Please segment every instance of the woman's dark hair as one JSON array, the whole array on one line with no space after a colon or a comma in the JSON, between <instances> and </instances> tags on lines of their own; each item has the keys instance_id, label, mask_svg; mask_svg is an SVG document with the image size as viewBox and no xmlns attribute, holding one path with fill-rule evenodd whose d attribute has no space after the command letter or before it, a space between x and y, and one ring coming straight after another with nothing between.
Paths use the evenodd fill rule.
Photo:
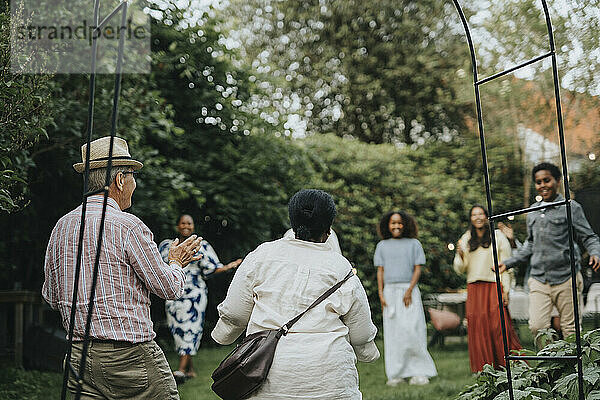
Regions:
<instances>
[{"instance_id":1,"label":"woman's dark hair","mask_svg":"<svg viewBox=\"0 0 600 400\"><path fill-rule=\"evenodd\" d=\"M478 237L476 229L471 222L469 230L470 232L470 238L468 242L469 251L471 252L475 251L479 247L488 248L491 243L491 239L489 223L487 221L484 225L484 232L481 238ZM471 218L472 213L475 208L481 208L485 214L486 218L489 217L488 212L484 206L478 204L474 204L471 208L468 214L469 222Z\"/></svg>"},{"instance_id":2,"label":"woman's dark hair","mask_svg":"<svg viewBox=\"0 0 600 400\"><path fill-rule=\"evenodd\" d=\"M403 228L401 238L417 238L418 234L418 228L417 223L414 217L404 211L391 211L383 215L377 227L377 231L380 238L385 240L391 238L392 235L389 229L389 222L391 217L395 214L399 214L402 218Z\"/></svg>"},{"instance_id":3,"label":"woman's dark hair","mask_svg":"<svg viewBox=\"0 0 600 400\"><path fill-rule=\"evenodd\" d=\"M533 167L532 172L532 180L535 181L535 174L541 170L545 170L549 171L551 175L556 179L554 180L560 181L562 176L560 171L558 167L552 163L544 162Z\"/></svg>"},{"instance_id":4,"label":"woman's dark hair","mask_svg":"<svg viewBox=\"0 0 600 400\"><path fill-rule=\"evenodd\" d=\"M311 241L316 241L325 233L329 231L336 214L336 208L333 198L327 192L316 189L302 189L295 194L290 200L288 206L289 215L291 226L297 238L302 240Z\"/></svg>"},{"instance_id":5,"label":"woman's dark hair","mask_svg":"<svg viewBox=\"0 0 600 400\"><path fill-rule=\"evenodd\" d=\"M192 220L193 222L193 218L190 214L184 213L183 213L177 217L175 225L178 226L181 220L184 216L189 216Z\"/></svg>"}]
</instances>

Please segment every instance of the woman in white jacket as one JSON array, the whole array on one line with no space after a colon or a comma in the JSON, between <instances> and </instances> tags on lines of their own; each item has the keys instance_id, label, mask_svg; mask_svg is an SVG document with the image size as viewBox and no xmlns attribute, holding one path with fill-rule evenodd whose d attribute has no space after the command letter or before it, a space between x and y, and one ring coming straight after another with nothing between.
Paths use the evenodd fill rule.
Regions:
<instances>
[{"instance_id":1,"label":"woman in white jacket","mask_svg":"<svg viewBox=\"0 0 600 400\"><path fill-rule=\"evenodd\" d=\"M335 205L330 195L320 190L304 189L295 194L289 202L289 217L295 236L264 243L246 257L236 272L225 300L218 306L219 320L211 335L219 344L231 344L246 330L248 335L261 330L278 328L303 311L322 294L342 279L352 268L348 261L325 244L335 215ZM329 297L302 317L279 342L267 380L250 399L288 399L357 400L362 398L359 388L356 361L370 362L379 358L379 352L373 343L377 330L372 322L366 293L358 277L353 276Z\"/></svg>"}]
</instances>

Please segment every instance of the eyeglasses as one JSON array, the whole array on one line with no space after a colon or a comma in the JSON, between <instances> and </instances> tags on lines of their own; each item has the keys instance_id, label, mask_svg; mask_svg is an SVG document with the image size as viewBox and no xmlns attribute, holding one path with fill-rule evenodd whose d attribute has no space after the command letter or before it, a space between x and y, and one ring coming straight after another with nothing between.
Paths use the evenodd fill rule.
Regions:
<instances>
[{"instance_id":1,"label":"eyeglasses","mask_svg":"<svg viewBox=\"0 0 600 400\"><path fill-rule=\"evenodd\" d=\"M124 175L128 174L132 174L134 178L138 178L137 177L140 171L126 171L121 173Z\"/></svg>"}]
</instances>

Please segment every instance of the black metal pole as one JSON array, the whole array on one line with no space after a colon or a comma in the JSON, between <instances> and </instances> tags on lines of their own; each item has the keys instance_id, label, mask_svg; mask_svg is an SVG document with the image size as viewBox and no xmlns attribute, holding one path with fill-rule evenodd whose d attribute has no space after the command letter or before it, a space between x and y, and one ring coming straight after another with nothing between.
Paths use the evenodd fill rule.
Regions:
<instances>
[{"instance_id":1,"label":"black metal pole","mask_svg":"<svg viewBox=\"0 0 600 400\"><path fill-rule=\"evenodd\" d=\"M548 33L549 44L552 55L552 67L555 95L556 108L560 145L563 181L566 203L565 207L568 227L570 257L571 277L571 283L575 324L576 343L578 374L579 400L584 400L584 387L581 342L581 334L579 306L576 277L577 273L575 266L573 233L572 212L570 200L570 196L568 170L561 105L559 81L556 54L551 21L548 10L546 0L541 0L545 16Z\"/></svg>"},{"instance_id":2,"label":"black metal pole","mask_svg":"<svg viewBox=\"0 0 600 400\"><path fill-rule=\"evenodd\" d=\"M466 34L472 60L473 79L474 87L479 134L485 182L487 203L488 207L489 215L493 215L493 207L491 193L485 138L478 78L477 63L476 56L468 24L465 16L457 0L453 0L455 6L460 16ZM509 351L506 330L505 318L498 264L497 246L495 232L495 222L491 219L490 226L493 258L495 267L495 276L501 326L501 330L506 368L509 396L510 400L514 400L512 377L509 357Z\"/></svg>"},{"instance_id":3,"label":"black metal pole","mask_svg":"<svg viewBox=\"0 0 600 400\"><path fill-rule=\"evenodd\" d=\"M93 269L91 291L89 298L88 308L80 367L78 372L79 378L78 386L75 396L75 400L79 400L81 395L81 386L85 372L85 365L89 343L92 316L94 310L95 290L97 283L103 236L108 198L108 188L112 182L110 180L111 175L114 140L116 133L119 93L120 95L121 74L126 23L127 9L127 3L123 2L117 9L121 9L122 14L119 41L113 101L111 120L111 136L105 181L105 187L102 212L99 229L95 260ZM98 26L94 31L94 37L98 36L100 31ZM116 14L114 11L111 16Z\"/></svg>"},{"instance_id":4,"label":"black metal pole","mask_svg":"<svg viewBox=\"0 0 600 400\"><path fill-rule=\"evenodd\" d=\"M87 123L87 130L85 138L87 145L84 176L82 210L78 242L76 263L73 286L67 349L64 365L63 382L61 393L61 400L66 400L67 386L71 369L70 361L72 350L75 318L77 307L77 303L79 280L82 258L82 245L85 228L85 220L87 205L87 199L90 159L90 146L93 128L93 117L95 93L95 87L97 48L97 39L95 34L92 39L91 70L89 86L88 118ZM94 24L98 25L99 19L99 0L94 0ZM82 380L77 375L78 386L81 387Z\"/></svg>"}]
</instances>

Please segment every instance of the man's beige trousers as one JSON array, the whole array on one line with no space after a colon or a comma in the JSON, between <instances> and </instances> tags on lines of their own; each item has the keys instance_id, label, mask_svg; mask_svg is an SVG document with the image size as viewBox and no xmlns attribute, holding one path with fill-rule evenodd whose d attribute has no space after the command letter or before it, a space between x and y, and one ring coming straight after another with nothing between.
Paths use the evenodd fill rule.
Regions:
<instances>
[{"instance_id":1,"label":"man's beige trousers","mask_svg":"<svg viewBox=\"0 0 600 400\"><path fill-rule=\"evenodd\" d=\"M551 325L551 314L554 305L557 309L560 316L560 322L562 333L565 338L571 334L575 333L575 316L573 304L571 277L566 282L556 285L551 285L547 283L542 283L533 278L529 278L528 282L529 288L529 327L534 337L534 339L540 329L549 328ZM583 301L583 277L578 271L576 279L578 298L580 322L581 322Z\"/></svg>"},{"instance_id":2,"label":"man's beige trousers","mask_svg":"<svg viewBox=\"0 0 600 400\"><path fill-rule=\"evenodd\" d=\"M81 399L137 399L160 400L180 400L175 381L168 363L161 348L153 341L135 344L124 342L106 342L92 341L89 345L82 388ZM77 372L78 371L83 347L82 343L73 343L71 362ZM69 390L74 393L77 383L71 373L68 383Z\"/></svg>"}]
</instances>

